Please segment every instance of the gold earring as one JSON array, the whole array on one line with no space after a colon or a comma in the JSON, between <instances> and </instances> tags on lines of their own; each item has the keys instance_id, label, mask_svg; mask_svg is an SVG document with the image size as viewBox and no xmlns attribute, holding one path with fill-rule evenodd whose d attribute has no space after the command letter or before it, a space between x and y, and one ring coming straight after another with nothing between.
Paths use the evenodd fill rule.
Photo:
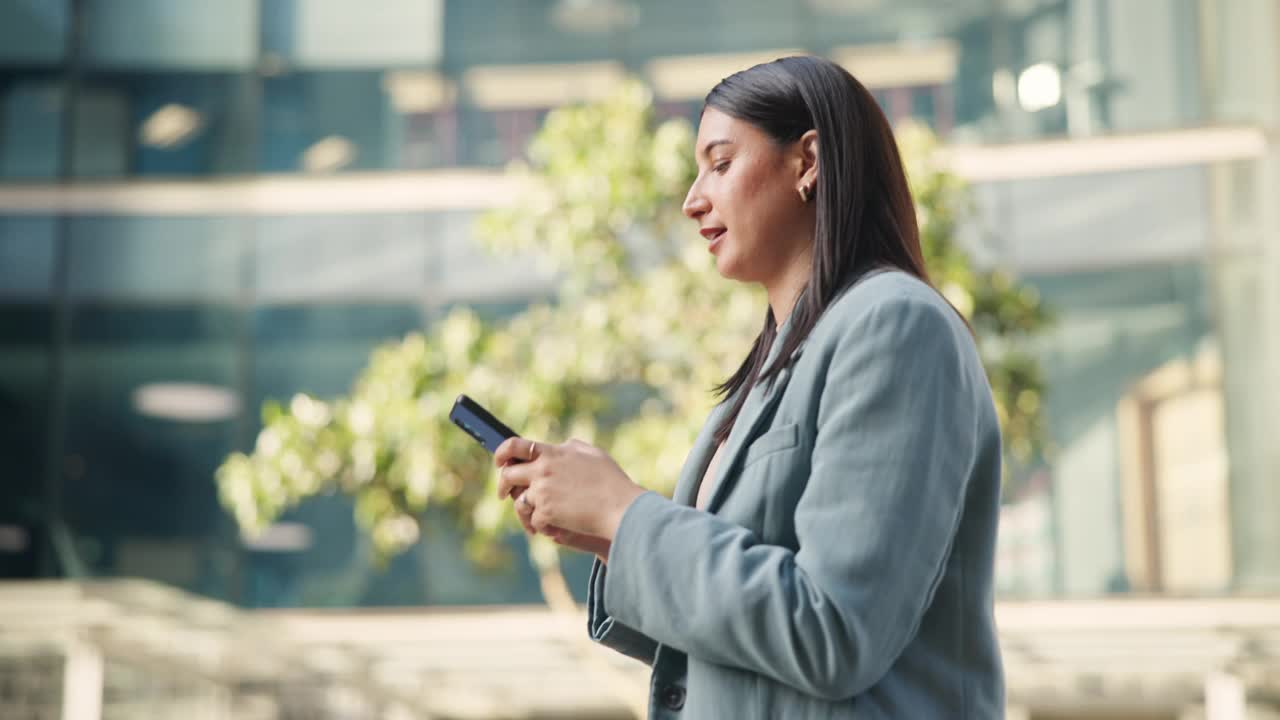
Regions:
<instances>
[{"instance_id":1,"label":"gold earring","mask_svg":"<svg viewBox=\"0 0 1280 720\"><path fill-rule=\"evenodd\" d=\"M801 199L803 203L807 204L809 200L809 190L807 186L802 185L798 190Z\"/></svg>"}]
</instances>

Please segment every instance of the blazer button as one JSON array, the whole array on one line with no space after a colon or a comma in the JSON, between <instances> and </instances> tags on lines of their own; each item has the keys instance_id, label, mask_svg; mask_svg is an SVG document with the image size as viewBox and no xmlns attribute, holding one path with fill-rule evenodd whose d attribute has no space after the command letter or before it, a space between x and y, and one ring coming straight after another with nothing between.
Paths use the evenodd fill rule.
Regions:
<instances>
[{"instance_id":1,"label":"blazer button","mask_svg":"<svg viewBox=\"0 0 1280 720\"><path fill-rule=\"evenodd\" d=\"M668 685L662 691L662 701L665 707L671 710L678 711L683 707L686 697L686 691L683 687L672 685Z\"/></svg>"}]
</instances>

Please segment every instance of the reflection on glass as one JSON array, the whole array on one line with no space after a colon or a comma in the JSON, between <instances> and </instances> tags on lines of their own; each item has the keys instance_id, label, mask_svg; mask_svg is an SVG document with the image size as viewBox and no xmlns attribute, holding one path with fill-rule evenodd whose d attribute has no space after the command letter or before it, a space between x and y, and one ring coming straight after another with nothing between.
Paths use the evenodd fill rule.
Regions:
<instances>
[{"instance_id":1,"label":"reflection on glass","mask_svg":"<svg viewBox=\"0 0 1280 720\"><path fill-rule=\"evenodd\" d=\"M229 592L225 518L219 511L211 475L221 458L236 446L236 420L224 412L210 413L208 403L239 396L236 311L232 306L177 304L154 308L100 305L76 307L71 319L72 332L67 357L66 470L62 485L62 519L75 542L65 550L93 573L154 578L186 589L225 598ZM155 395L155 388L204 387L204 393L181 397L186 413L174 415L174 393ZM138 402L140 396L162 401L160 407Z\"/></svg>"},{"instance_id":2,"label":"reflection on glass","mask_svg":"<svg viewBox=\"0 0 1280 720\"><path fill-rule=\"evenodd\" d=\"M87 75L78 102L75 166L78 177L117 177L125 175L185 176L245 172L252 148L249 144L249 97L242 77L231 73L187 72L102 71Z\"/></svg>"},{"instance_id":3,"label":"reflection on glass","mask_svg":"<svg viewBox=\"0 0 1280 720\"><path fill-rule=\"evenodd\" d=\"M374 170L438 166L451 158L454 129L451 118L451 87L436 75L424 73L391 75L375 70L294 72L266 78L264 85L260 168L268 172L330 172L338 170Z\"/></svg>"},{"instance_id":4,"label":"reflection on glass","mask_svg":"<svg viewBox=\"0 0 1280 720\"><path fill-rule=\"evenodd\" d=\"M52 345L52 313L47 304L10 302L0 304L0 394L0 456L3 460L4 481L0 483L0 569L0 577L35 578L42 572L40 557L47 534L44 519L47 515L46 470L50 352Z\"/></svg>"}]
</instances>

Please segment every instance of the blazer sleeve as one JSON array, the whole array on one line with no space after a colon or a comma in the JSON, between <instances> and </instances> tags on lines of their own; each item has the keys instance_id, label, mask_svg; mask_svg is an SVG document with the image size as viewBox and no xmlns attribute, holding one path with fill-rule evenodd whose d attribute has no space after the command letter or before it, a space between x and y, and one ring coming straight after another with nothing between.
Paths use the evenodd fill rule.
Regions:
<instances>
[{"instance_id":1,"label":"blazer sleeve","mask_svg":"<svg viewBox=\"0 0 1280 720\"><path fill-rule=\"evenodd\" d=\"M759 673L813 696L835 701L861 694L883 677L917 630L945 568L977 452L977 383L985 383L979 361L946 305L905 293L881 299L846 321L816 393L820 393L810 477L794 511L799 550L765 544L753 532L719 517L674 503L653 492L638 497L626 511L612 544L602 602L614 621L703 660Z\"/></svg>"},{"instance_id":2,"label":"blazer sleeve","mask_svg":"<svg viewBox=\"0 0 1280 720\"><path fill-rule=\"evenodd\" d=\"M588 631L592 640L652 666L656 653L657 643L651 638L617 621L604 608L604 597L607 566L598 559L593 560L588 589Z\"/></svg>"}]
</instances>

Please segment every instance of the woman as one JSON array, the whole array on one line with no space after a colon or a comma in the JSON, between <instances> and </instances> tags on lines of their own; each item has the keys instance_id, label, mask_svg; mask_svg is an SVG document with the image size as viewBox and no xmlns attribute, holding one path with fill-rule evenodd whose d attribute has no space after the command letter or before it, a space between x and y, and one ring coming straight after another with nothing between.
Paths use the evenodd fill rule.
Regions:
<instances>
[{"instance_id":1,"label":"woman","mask_svg":"<svg viewBox=\"0 0 1280 720\"><path fill-rule=\"evenodd\" d=\"M671 500L637 486L603 451L574 440L560 446L513 437L497 450L500 493L517 497L515 508L526 528L596 555L589 594L589 631L595 640L652 665L650 717L733 718L990 718L1003 716L1003 678L992 612L993 561L1001 467L1000 435L987 381L968 326L927 281L910 193L891 129L869 92L841 67L820 58L791 56L726 77L706 98L695 150L699 172L684 203L684 213L698 223L723 277L765 286L769 305L763 329L695 442Z\"/></svg>"}]
</instances>

